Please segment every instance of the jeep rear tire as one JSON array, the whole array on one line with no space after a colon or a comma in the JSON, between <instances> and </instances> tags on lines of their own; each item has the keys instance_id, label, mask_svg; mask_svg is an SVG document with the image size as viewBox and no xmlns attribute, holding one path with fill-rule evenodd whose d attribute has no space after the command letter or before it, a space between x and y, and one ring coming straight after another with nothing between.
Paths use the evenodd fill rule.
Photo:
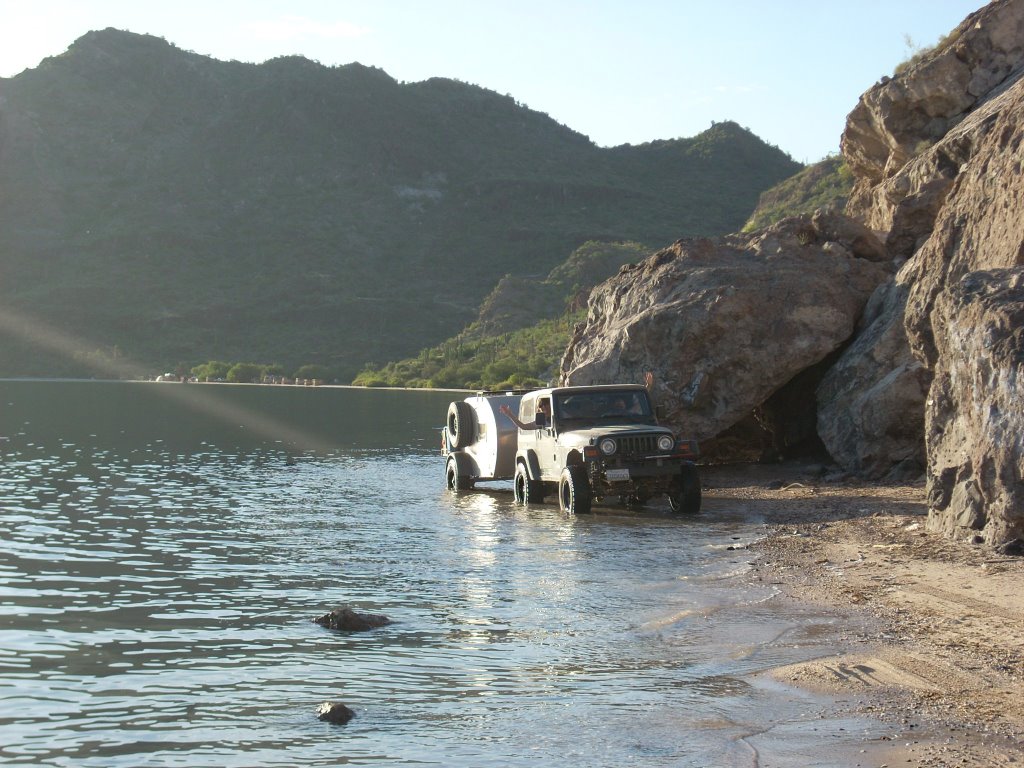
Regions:
<instances>
[{"instance_id":1,"label":"jeep rear tire","mask_svg":"<svg viewBox=\"0 0 1024 768\"><path fill-rule=\"evenodd\" d=\"M514 495L516 502L526 504L538 504L544 501L544 488L542 482L538 479L530 479L526 464L521 461L517 463L514 479Z\"/></svg>"},{"instance_id":2,"label":"jeep rear tire","mask_svg":"<svg viewBox=\"0 0 1024 768\"><path fill-rule=\"evenodd\" d=\"M592 498L590 485L585 467L581 465L571 465L562 470L558 486L559 504L561 511L576 515L588 514L591 510Z\"/></svg>"},{"instance_id":3,"label":"jeep rear tire","mask_svg":"<svg viewBox=\"0 0 1024 768\"><path fill-rule=\"evenodd\" d=\"M473 488L473 482L470 472L469 459L463 452L455 452L450 454L446 463L446 485L448 490L455 491L469 490Z\"/></svg>"},{"instance_id":4,"label":"jeep rear tire","mask_svg":"<svg viewBox=\"0 0 1024 768\"><path fill-rule=\"evenodd\" d=\"M681 468L680 475L673 483L668 495L671 509L674 513L689 515L696 514L700 511L702 499L699 472L696 466L691 464L686 464Z\"/></svg>"},{"instance_id":5,"label":"jeep rear tire","mask_svg":"<svg viewBox=\"0 0 1024 768\"><path fill-rule=\"evenodd\" d=\"M452 448L465 448L473 442L475 435L475 415L471 406L464 401L455 401L450 404L447 416L447 431L450 443Z\"/></svg>"}]
</instances>

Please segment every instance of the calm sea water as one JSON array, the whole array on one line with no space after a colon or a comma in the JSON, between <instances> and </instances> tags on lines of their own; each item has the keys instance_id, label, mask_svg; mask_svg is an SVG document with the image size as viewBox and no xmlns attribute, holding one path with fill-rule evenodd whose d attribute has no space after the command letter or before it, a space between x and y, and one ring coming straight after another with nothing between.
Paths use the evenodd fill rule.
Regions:
<instances>
[{"instance_id":1,"label":"calm sea water","mask_svg":"<svg viewBox=\"0 0 1024 768\"><path fill-rule=\"evenodd\" d=\"M85 382L0 382L0 763L63 766L273 766L318 765L569 766L848 765L842 760L797 758L820 703L803 694L751 682L753 672L819 655L832 621L809 610L779 611L772 588L745 578L751 555L735 548L760 535L761 522L710 497L701 515L681 520L657 505L639 514L609 507L587 517L566 517L554 505L516 506L508 487L458 495L445 491L438 433L450 395L445 393ZM395 623L369 633L341 634L317 626L311 619L342 603L390 616ZM345 727L318 722L315 708L325 700L342 700L358 713Z\"/></svg>"}]
</instances>

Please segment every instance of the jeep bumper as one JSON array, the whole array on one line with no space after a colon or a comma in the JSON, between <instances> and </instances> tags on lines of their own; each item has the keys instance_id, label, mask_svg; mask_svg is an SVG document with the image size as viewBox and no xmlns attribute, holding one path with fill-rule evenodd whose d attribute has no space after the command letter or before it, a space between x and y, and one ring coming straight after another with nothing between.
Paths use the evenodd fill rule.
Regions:
<instances>
[{"instance_id":1,"label":"jeep bumper","mask_svg":"<svg viewBox=\"0 0 1024 768\"><path fill-rule=\"evenodd\" d=\"M683 466L693 464L693 462L672 457L660 457L645 460L608 463L600 461L590 462L588 467L592 487L596 495L619 495L640 492L650 495L667 492L680 476Z\"/></svg>"}]
</instances>

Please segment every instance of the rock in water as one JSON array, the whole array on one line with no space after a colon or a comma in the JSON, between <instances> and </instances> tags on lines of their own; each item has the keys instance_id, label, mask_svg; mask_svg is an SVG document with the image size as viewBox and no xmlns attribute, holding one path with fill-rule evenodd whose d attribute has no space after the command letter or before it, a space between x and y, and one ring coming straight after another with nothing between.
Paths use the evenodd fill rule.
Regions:
<instances>
[{"instance_id":1,"label":"rock in water","mask_svg":"<svg viewBox=\"0 0 1024 768\"><path fill-rule=\"evenodd\" d=\"M318 719L335 724L345 724L355 717L355 713L351 708L340 702L334 701L332 702L325 702L320 705L317 710Z\"/></svg>"},{"instance_id":2,"label":"rock in water","mask_svg":"<svg viewBox=\"0 0 1024 768\"><path fill-rule=\"evenodd\" d=\"M390 624L391 620L385 615L361 613L355 611L349 606L341 606L322 616L315 618L313 622L330 629L344 631L365 631Z\"/></svg>"}]
</instances>

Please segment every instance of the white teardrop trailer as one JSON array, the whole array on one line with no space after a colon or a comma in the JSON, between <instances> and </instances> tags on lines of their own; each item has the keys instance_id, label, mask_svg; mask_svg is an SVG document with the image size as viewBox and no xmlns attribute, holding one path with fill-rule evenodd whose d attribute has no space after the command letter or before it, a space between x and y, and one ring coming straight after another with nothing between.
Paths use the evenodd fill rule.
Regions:
<instances>
[{"instance_id":1,"label":"white teardrop trailer","mask_svg":"<svg viewBox=\"0 0 1024 768\"><path fill-rule=\"evenodd\" d=\"M588 514L593 503L614 497L631 504L642 504L658 494L666 494L673 512L693 515L701 509L701 492L696 441L677 439L670 429L659 425L646 388L640 385L603 385L582 387L559 387L525 391L483 392L450 404L442 434L442 454L446 462L446 483L452 491L467 490L484 481L513 480L515 500L521 503L539 503L556 494L561 509L573 514ZM518 419L520 426L500 411L506 405Z\"/></svg>"}]
</instances>

